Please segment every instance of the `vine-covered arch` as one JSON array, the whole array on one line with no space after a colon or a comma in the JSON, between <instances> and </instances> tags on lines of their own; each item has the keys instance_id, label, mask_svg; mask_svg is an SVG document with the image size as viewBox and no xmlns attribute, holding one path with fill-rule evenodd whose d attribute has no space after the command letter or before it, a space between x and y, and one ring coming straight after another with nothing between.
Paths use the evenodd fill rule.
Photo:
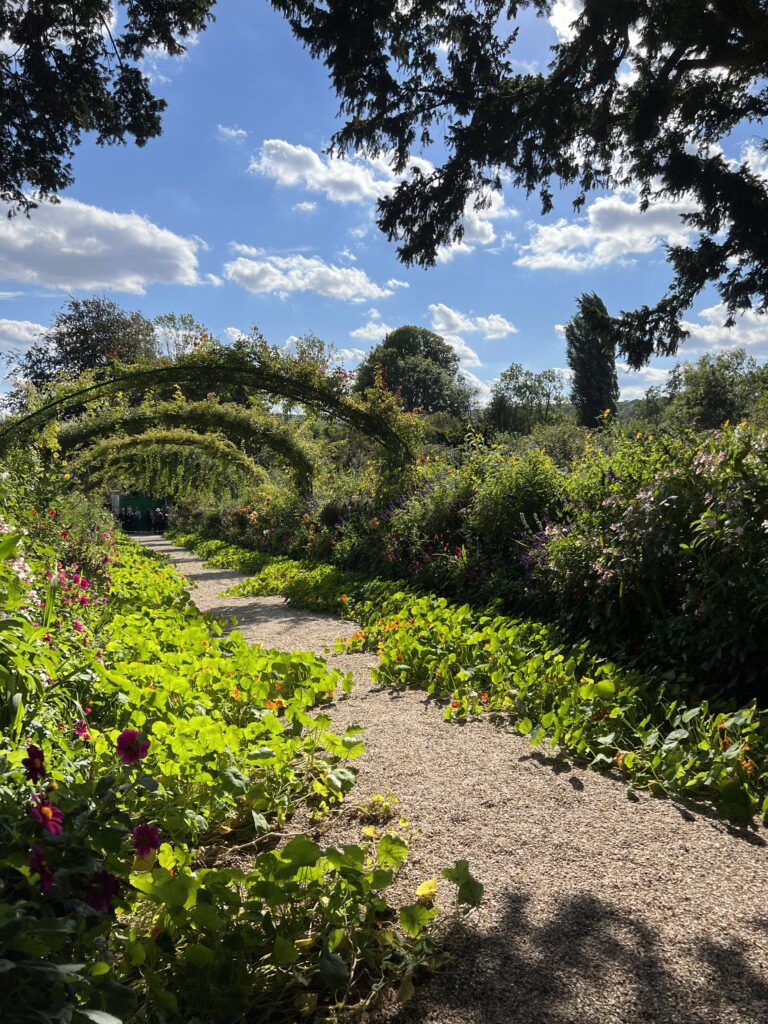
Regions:
<instances>
[{"instance_id":1,"label":"vine-covered arch","mask_svg":"<svg viewBox=\"0 0 768 1024\"><path fill-rule=\"evenodd\" d=\"M173 401L129 407L109 407L62 424L59 431L59 442L63 451L71 451L96 439L107 438L121 432L131 436L139 435L149 427L157 426L193 429L202 434L217 433L235 444L244 444L248 453L252 454L254 448L264 447L277 454L288 463L294 473L297 489L304 494L311 494L314 466L310 453L290 428L256 410L245 408L239 405L208 400L195 402Z\"/></svg>"},{"instance_id":2,"label":"vine-covered arch","mask_svg":"<svg viewBox=\"0 0 768 1024\"><path fill-rule=\"evenodd\" d=\"M380 406L345 393L346 386L344 376L326 373L311 361L293 360L267 348L257 360L223 347L212 353L182 357L173 363L110 367L106 379L83 386L82 382L74 382L55 397L46 401L35 410L8 423L0 432L0 453L69 411L91 401L106 398L131 389L165 388L189 386L205 391L217 386L225 388L240 387L278 399L286 399L332 415L380 443L397 462L411 462L413 455L402 417L390 402L382 401Z\"/></svg>"},{"instance_id":3,"label":"vine-covered arch","mask_svg":"<svg viewBox=\"0 0 768 1024\"><path fill-rule=\"evenodd\" d=\"M106 475L117 467L125 468L133 457L149 450L158 450L166 452L170 449L190 450L194 453L234 468L247 480L256 483L269 481L267 471L233 443L225 438L208 433L200 434L193 431L180 429L169 430L156 429L132 436L104 438L85 448L74 459L71 466L83 484L103 483Z\"/></svg>"}]
</instances>

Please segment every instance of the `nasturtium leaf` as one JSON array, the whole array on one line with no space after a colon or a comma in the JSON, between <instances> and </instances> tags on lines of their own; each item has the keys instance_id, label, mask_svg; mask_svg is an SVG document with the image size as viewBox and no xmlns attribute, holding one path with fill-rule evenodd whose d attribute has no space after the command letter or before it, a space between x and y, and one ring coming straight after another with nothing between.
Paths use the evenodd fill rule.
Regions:
<instances>
[{"instance_id":1,"label":"nasturtium leaf","mask_svg":"<svg viewBox=\"0 0 768 1024\"><path fill-rule=\"evenodd\" d=\"M332 953L325 949L321 955L319 963L319 971L322 979L326 986L334 992L348 981L349 971L347 964L338 954Z\"/></svg>"},{"instance_id":2,"label":"nasturtium leaf","mask_svg":"<svg viewBox=\"0 0 768 1024\"><path fill-rule=\"evenodd\" d=\"M595 683L594 686L596 694L603 700L607 700L614 696L616 691L615 684L610 680L604 679Z\"/></svg>"},{"instance_id":3,"label":"nasturtium leaf","mask_svg":"<svg viewBox=\"0 0 768 1024\"><path fill-rule=\"evenodd\" d=\"M299 958L299 954L297 949L293 942L286 938L279 936L275 941L273 947L275 962L281 965L289 965L295 963Z\"/></svg>"},{"instance_id":4,"label":"nasturtium leaf","mask_svg":"<svg viewBox=\"0 0 768 1024\"><path fill-rule=\"evenodd\" d=\"M408 850L408 845L401 837L387 833L381 837L377 846L377 855L380 867L397 869L403 861L407 858Z\"/></svg>"},{"instance_id":5,"label":"nasturtium leaf","mask_svg":"<svg viewBox=\"0 0 768 1024\"><path fill-rule=\"evenodd\" d=\"M416 889L416 895L419 902L430 906L437 893L437 881L434 877L421 883Z\"/></svg>"},{"instance_id":6,"label":"nasturtium leaf","mask_svg":"<svg viewBox=\"0 0 768 1024\"><path fill-rule=\"evenodd\" d=\"M320 858L322 852L319 846L307 836L302 835L292 838L281 851L282 856L296 867L310 867L315 865Z\"/></svg>"},{"instance_id":7,"label":"nasturtium leaf","mask_svg":"<svg viewBox=\"0 0 768 1024\"><path fill-rule=\"evenodd\" d=\"M428 908L417 904L403 906L400 910L399 915L399 922L402 929L406 934L413 937L417 937L422 933L429 923L437 914L437 910Z\"/></svg>"}]
</instances>

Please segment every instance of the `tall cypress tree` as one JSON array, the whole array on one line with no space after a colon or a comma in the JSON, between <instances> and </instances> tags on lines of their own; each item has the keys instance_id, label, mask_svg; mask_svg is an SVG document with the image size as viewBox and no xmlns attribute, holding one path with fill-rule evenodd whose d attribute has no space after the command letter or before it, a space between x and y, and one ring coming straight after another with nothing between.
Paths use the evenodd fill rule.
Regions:
<instances>
[{"instance_id":1,"label":"tall cypress tree","mask_svg":"<svg viewBox=\"0 0 768 1024\"><path fill-rule=\"evenodd\" d=\"M599 296L595 292L582 294L577 301L578 310L565 326L568 364L573 374L571 392L571 400L576 410L578 422L587 427L596 426L608 409L615 414L619 393L615 361L616 341L615 324Z\"/></svg>"}]
</instances>

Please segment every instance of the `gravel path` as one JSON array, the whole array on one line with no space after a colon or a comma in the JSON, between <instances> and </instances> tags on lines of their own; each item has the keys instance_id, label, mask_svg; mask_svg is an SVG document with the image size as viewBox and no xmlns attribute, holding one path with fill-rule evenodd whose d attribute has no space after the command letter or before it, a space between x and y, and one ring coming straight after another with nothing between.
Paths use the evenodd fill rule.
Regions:
<instances>
[{"instance_id":1,"label":"gravel path","mask_svg":"<svg viewBox=\"0 0 768 1024\"><path fill-rule=\"evenodd\" d=\"M449 926L447 940L454 962L422 986L407 1005L381 1009L371 1021L404 1024L762 1024L768 1022L768 845L765 830L740 829L673 803L643 796L630 801L625 784L533 749L525 739L481 721L462 726L445 724L439 709L415 691L394 695L373 687L368 670L376 661L369 655L329 656L330 664L355 672L357 684L351 696L336 705L333 718L340 728L355 721L366 728L366 748L353 801L392 790L400 799L399 809L410 823L412 856L398 882L399 894L411 900L415 886L463 856L487 888L484 905L465 922ZM142 543L166 554L196 586L194 599L199 608L238 618L247 640L278 648L323 651L352 626L333 617L295 611L278 598L221 598L221 591L241 578L237 573L205 568L197 557L157 537L143 537ZM335 842L353 838L354 824L344 816L328 837Z\"/></svg>"}]
</instances>

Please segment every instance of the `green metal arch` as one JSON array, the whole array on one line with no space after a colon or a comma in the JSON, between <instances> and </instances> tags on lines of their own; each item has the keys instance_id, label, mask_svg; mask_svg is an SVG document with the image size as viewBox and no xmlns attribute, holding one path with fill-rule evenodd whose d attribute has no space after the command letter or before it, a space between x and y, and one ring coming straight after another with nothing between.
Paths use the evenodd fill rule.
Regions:
<instances>
[{"instance_id":1,"label":"green metal arch","mask_svg":"<svg viewBox=\"0 0 768 1024\"><path fill-rule=\"evenodd\" d=\"M311 494L314 469L312 458L290 429L276 422L270 422L262 413L244 408L233 403L171 401L151 406L111 408L61 424L59 435L59 443L64 451L71 451L97 438L107 438L121 431L133 436L141 433L149 426L192 428L199 433L216 433L222 435L235 444L243 443L248 447L263 446L280 455L290 466L294 473L298 490L305 494Z\"/></svg>"},{"instance_id":2,"label":"green metal arch","mask_svg":"<svg viewBox=\"0 0 768 1024\"><path fill-rule=\"evenodd\" d=\"M8 423L0 432L0 454L72 408L97 399L109 397L130 387L142 388L192 385L203 388L238 385L254 391L289 399L331 414L380 443L398 463L407 463L414 458L408 439L394 426L390 416L343 393L339 382L319 377L316 367L298 361L289 365L273 360L254 362L237 353L225 350L215 355L183 357L173 364L131 367L112 367L108 379L82 387L75 384L69 392L46 402L37 409Z\"/></svg>"},{"instance_id":3,"label":"green metal arch","mask_svg":"<svg viewBox=\"0 0 768 1024\"><path fill-rule=\"evenodd\" d=\"M211 434L199 434L193 431L177 429L167 431L157 430L147 431L141 434L119 438L112 437L103 439L84 449L72 462L76 474L86 476L93 475L96 466L107 470L110 464L142 449L154 446L161 447L189 448L209 455L213 455L237 467L255 480L266 482L268 478L267 471L228 439Z\"/></svg>"}]
</instances>

